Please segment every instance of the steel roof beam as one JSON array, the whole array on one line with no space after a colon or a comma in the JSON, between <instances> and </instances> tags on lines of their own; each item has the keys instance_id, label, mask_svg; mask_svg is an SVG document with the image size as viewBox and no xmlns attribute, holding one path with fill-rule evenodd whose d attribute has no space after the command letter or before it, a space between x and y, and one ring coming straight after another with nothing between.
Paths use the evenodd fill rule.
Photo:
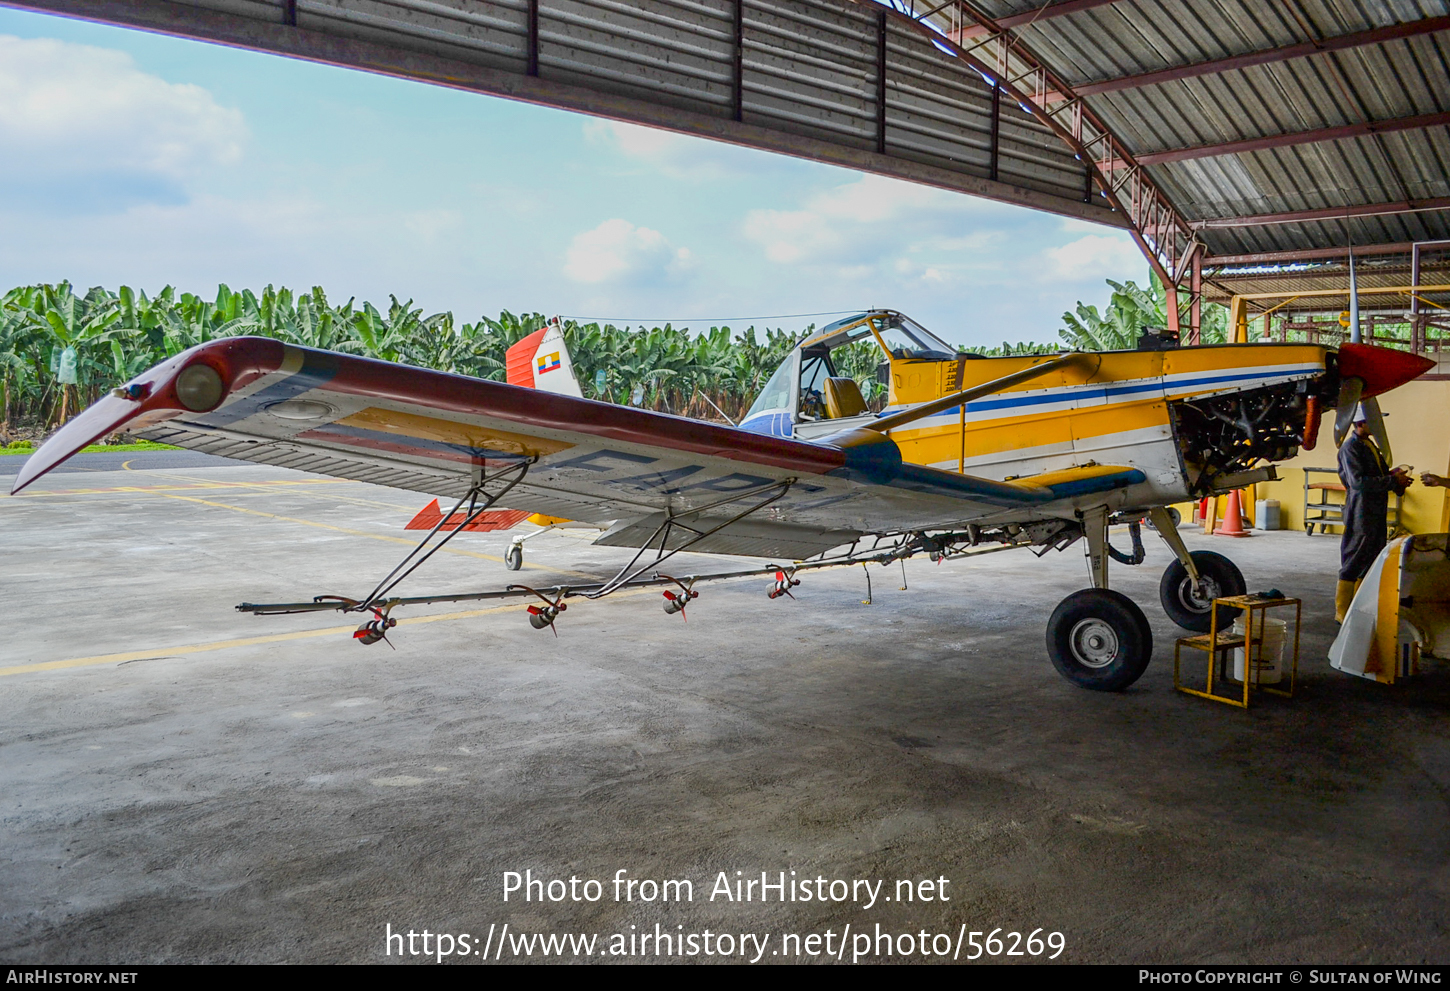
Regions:
<instances>
[{"instance_id":1,"label":"steel roof beam","mask_svg":"<svg viewBox=\"0 0 1450 991\"><path fill-rule=\"evenodd\" d=\"M914 16L892 5L893 0L854 0L870 7L888 7L889 15L916 23L935 45L965 61L1058 135L1084 164L1084 201L1095 201L1094 186L1124 223L1172 298L1177 285L1185 279L1196 248L1189 225L1110 128L1049 69L1014 32L962 0L954 0ZM1069 100L1050 107L1044 94L1066 94ZM1177 330L1177 311L1170 306L1170 325ZM975 38L964 34L963 27L980 28Z\"/></svg>"},{"instance_id":2,"label":"steel roof beam","mask_svg":"<svg viewBox=\"0 0 1450 991\"><path fill-rule=\"evenodd\" d=\"M1119 2L1121 0L1067 0L1063 2L996 19L995 22L1000 28L1007 29L1030 26L1038 22L1079 12ZM989 34L989 29L980 25L970 25L961 28L960 37L967 38Z\"/></svg>"},{"instance_id":3,"label":"steel roof beam","mask_svg":"<svg viewBox=\"0 0 1450 991\"><path fill-rule=\"evenodd\" d=\"M1201 158L1213 157L1376 134L1418 129L1450 124L1450 111L1330 127L1222 143L1135 154L1138 164L1148 166Z\"/></svg>"},{"instance_id":4,"label":"steel roof beam","mask_svg":"<svg viewBox=\"0 0 1450 991\"><path fill-rule=\"evenodd\" d=\"M1450 210L1450 196L1426 199L1367 204L1235 217L1215 218L1192 222L1191 227L1196 230L1267 225L1302 222L1333 221L1356 217L1379 216L1445 210Z\"/></svg>"},{"instance_id":5,"label":"steel roof beam","mask_svg":"<svg viewBox=\"0 0 1450 991\"><path fill-rule=\"evenodd\" d=\"M1220 255L1206 256L1203 260L1203 266L1254 265L1347 258L1351 249L1346 245L1332 247L1265 252L1233 255ZM1411 254L1414 242L1397 243L1354 246L1352 250L1356 256Z\"/></svg>"},{"instance_id":6,"label":"steel roof beam","mask_svg":"<svg viewBox=\"0 0 1450 991\"><path fill-rule=\"evenodd\" d=\"M1318 54L1392 41L1450 29L1450 16L1438 16L1324 39L1253 52L1114 79L1080 83L1072 87L1073 94L1080 97L1137 88L1218 73ZM1054 97L1065 98L1057 94L1048 94L1049 102Z\"/></svg>"}]
</instances>

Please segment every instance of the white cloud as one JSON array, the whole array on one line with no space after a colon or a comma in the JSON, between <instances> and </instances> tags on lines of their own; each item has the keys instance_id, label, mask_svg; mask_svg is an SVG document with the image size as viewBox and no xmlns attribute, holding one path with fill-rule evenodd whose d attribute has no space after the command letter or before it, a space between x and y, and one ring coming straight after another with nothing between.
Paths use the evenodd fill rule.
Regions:
<instances>
[{"instance_id":1,"label":"white cloud","mask_svg":"<svg viewBox=\"0 0 1450 991\"><path fill-rule=\"evenodd\" d=\"M421 241L432 244L442 241L456 240L464 229L464 217L459 211L451 209L432 209L409 212L403 219L405 226Z\"/></svg>"},{"instance_id":2,"label":"white cloud","mask_svg":"<svg viewBox=\"0 0 1450 991\"><path fill-rule=\"evenodd\" d=\"M1045 273L1049 277L1071 281L1081 281L1105 278L1123 278L1144 268L1146 264L1145 258L1126 234L1098 235L1094 233L1063 245L1045 249L1043 255L1046 265Z\"/></svg>"},{"instance_id":3,"label":"white cloud","mask_svg":"<svg viewBox=\"0 0 1450 991\"><path fill-rule=\"evenodd\" d=\"M694 260L688 248L676 248L660 232L644 227L637 227L622 219L615 218L605 221L593 229L576 234L566 252L564 272L573 281L585 283L626 282L638 284L676 280L694 266Z\"/></svg>"},{"instance_id":4,"label":"white cloud","mask_svg":"<svg viewBox=\"0 0 1450 991\"><path fill-rule=\"evenodd\" d=\"M478 301L494 292L483 312L494 314L506 306L520 308L509 293L520 282L517 269L499 277L488 260L477 258L470 245L430 238L414 229L413 216L393 210L359 211L350 204L330 204L305 191L277 192L237 199L199 193L180 203L141 202L109 213L58 215L43 224L28 223L0 203L0 229L28 229L26 239L0 239L0 266L15 284L69 280L79 287L127 285L153 293L166 284L210 298L218 283L259 290L268 283L303 291L317 284L339 304L351 296L386 305L388 293L414 299L429 312L456 306L460 320L476 318Z\"/></svg>"},{"instance_id":5,"label":"white cloud","mask_svg":"<svg viewBox=\"0 0 1450 991\"><path fill-rule=\"evenodd\" d=\"M1106 230L1115 230L1112 226L1084 219L1073 217L1061 217L1060 222L1060 229L1065 232L1072 233L1100 233Z\"/></svg>"},{"instance_id":6,"label":"white cloud","mask_svg":"<svg viewBox=\"0 0 1450 991\"><path fill-rule=\"evenodd\" d=\"M993 238L994 231L977 230L961 234L961 229L982 206L982 201L934 188L873 175L864 175L860 179L815 193L797 210L754 209L748 212L741 227L746 238L760 245L769 261L786 264L812 261L876 259L903 251L915 253L981 252Z\"/></svg>"},{"instance_id":7,"label":"white cloud","mask_svg":"<svg viewBox=\"0 0 1450 991\"><path fill-rule=\"evenodd\" d=\"M868 174L855 181L818 194L807 205L809 210L829 218L860 223L875 223L895 219L905 213L936 207L946 211L958 206L963 196L912 183Z\"/></svg>"},{"instance_id":8,"label":"white cloud","mask_svg":"<svg viewBox=\"0 0 1450 991\"><path fill-rule=\"evenodd\" d=\"M590 119L583 122L585 137L593 142L612 145L625 154L639 158L674 157L687 142L686 138L669 131L605 119Z\"/></svg>"},{"instance_id":9,"label":"white cloud","mask_svg":"<svg viewBox=\"0 0 1450 991\"><path fill-rule=\"evenodd\" d=\"M755 209L748 211L743 224L743 232L748 239L760 244L770 262L795 263L809 256L819 255L840 244L841 234L820 214L810 211L786 211Z\"/></svg>"},{"instance_id":10,"label":"white cloud","mask_svg":"<svg viewBox=\"0 0 1450 991\"><path fill-rule=\"evenodd\" d=\"M645 163L671 178L692 182L711 181L758 170L771 159L757 152L714 141L650 127L609 120L589 119L582 124L585 138L591 144L612 150L628 158Z\"/></svg>"},{"instance_id":11,"label":"white cloud","mask_svg":"<svg viewBox=\"0 0 1450 991\"><path fill-rule=\"evenodd\" d=\"M210 166L238 161L247 134L241 112L220 106L206 89L192 84L173 84L139 69L128 53L49 39L25 39L0 35L0 145L7 149L0 163L0 174L31 179L114 173L155 182L176 183Z\"/></svg>"}]
</instances>

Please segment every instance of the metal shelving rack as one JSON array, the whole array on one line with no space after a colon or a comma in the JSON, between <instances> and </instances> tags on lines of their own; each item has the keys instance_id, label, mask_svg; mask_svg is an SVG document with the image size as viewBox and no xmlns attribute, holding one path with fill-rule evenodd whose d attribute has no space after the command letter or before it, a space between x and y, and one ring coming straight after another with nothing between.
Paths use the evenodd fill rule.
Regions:
<instances>
[{"instance_id":1,"label":"metal shelving rack","mask_svg":"<svg viewBox=\"0 0 1450 991\"><path fill-rule=\"evenodd\" d=\"M1303 520L1307 535L1312 536L1317 525L1323 533L1328 526L1343 527L1343 503L1331 501L1331 493L1345 493L1345 488L1338 478L1337 468L1315 467L1304 467ZM1403 495L1396 495L1393 506L1389 510L1387 516L1388 534L1392 536L1399 531L1399 522L1401 518ZM1327 473L1335 477L1332 481L1311 482L1311 473Z\"/></svg>"},{"instance_id":2,"label":"metal shelving rack","mask_svg":"<svg viewBox=\"0 0 1450 991\"><path fill-rule=\"evenodd\" d=\"M1209 633L1178 639L1175 646L1174 687L1179 691L1242 708L1248 709L1251 690L1260 690L1286 697L1292 697L1296 680L1300 646L1301 600L1294 598L1262 598L1252 595L1216 598L1213 602L1211 626ZM1269 609L1291 606L1295 609L1292 662L1289 671L1288 690L1258 683L1259 672L1264 665L1265 618ZM1245 676L1242 682L1242 699L1214 692L1215 674L1222 681L1232 681L1225 674L1228 652L1237 648L1245 648ZM1207 675L1205 689L1186 687L1181 681L1181 652L1184 647L1208 654ZM1220 616L1235 616L1241 609L1247 613L1246 634L1218 630Z\"/></svg>"}]
</instances>

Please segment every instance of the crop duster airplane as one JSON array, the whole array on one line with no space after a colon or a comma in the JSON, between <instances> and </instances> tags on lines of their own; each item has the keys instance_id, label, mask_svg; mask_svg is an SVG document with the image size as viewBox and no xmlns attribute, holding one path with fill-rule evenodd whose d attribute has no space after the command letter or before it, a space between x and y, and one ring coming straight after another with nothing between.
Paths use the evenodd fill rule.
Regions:
<instances>
[{"instance_id":1,"label":"crop duster airplane","mask_svg":"<svg viewBox=\"0 0 1450 991\"><path fill-rule=\"evenodd\" d=\"M600 545L637 549L632 561L606 582L544 589L522 586L456 595L398 597L391 590L458 529L439 536L441 523L368 595L238 607L258 614L333 609L372 615L354 634L364 644L386 638L393 608L414 603L530 595L530 623L551 628L571 597L599 598L623 587L664 586L666 613L684 612L702 579L775 572L774 597L789 593L802 569L846 563L890 563L922 552L938 558L990 546L1058 549L1084 539L1092 585L1063 599L1047 622L1047 652L1062 675L1086 689L1119 690L1137 680L1152 657L1152 634L1142 609L1109 586L1109 559L1135 565L1144 558L1137 523L1146 516L1175 554L1160 586L1162 605L1175 623L1207 631L1212 598L1245 591L1239 569L1218 553L1186 550L1166 507L1273 477L1273 464L1314 445L1323 411L1338 408L1336 433L1342 436L1355 406L1424 372L1431 363L1408 353L1362 345L1250 344L991 358L962 354L900 313L874 309L834 323L804 339L768 382L739 428L724 426L545 391L247 337L212 341L179 354L97 401L29 458L12 488L17 493L87 444L120 429L184 448L456 499L466 522L497 506L601 526ZM832 351L857 341L876 343L888 396L883 412L870 412L855 381L838 373ZM775 559L760 571L684 577L645 572L682 550ZM1130 522L1132 551L1110 546L1109 524Z\"/></svg>"}]
</instances>

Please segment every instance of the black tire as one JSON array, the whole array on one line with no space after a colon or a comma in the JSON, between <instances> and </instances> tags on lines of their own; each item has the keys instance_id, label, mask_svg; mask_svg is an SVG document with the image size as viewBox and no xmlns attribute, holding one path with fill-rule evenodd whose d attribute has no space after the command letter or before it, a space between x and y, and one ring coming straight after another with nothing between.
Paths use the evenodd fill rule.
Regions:
<instances>
[{"instance_id":1,"label":"black tire","mask_svg":"<svg viewBox=\"0 0 1450 991\"><path fill-rule=\"evenodd\" d=\"M1183 564L1175 559L1165 571L1160 583L1160 601L1169 618L1183 628L1204 634L1212 628L1211 603L1212 598L1242 595L1247 590L1244 578L1235 564L1225 556L1211 551L1193 551L1191 556L1205 585L1203 599L1194 595L1192 582ZM1234 610L1228 615L1219 615L1220 629L1232 621L1238 610Z\"/></svg>"},{"instance_id":2,"label":"black tire","mask_svg":"<svg viewBox=\"0 0 1450 991\"><path fill-rule=\"evenodd\" d=\"M509 548L506 550L504 562L508 571L517 571L521 569L523 559L522 546L511 544Z\"/></svg>"},{"instance_id":3,"label":"black tire","mask_svg":"<svg viewBox=\"0 0 1450 991\"><path fill-rule=\"evenodd\" d=\"M1047 649L1053 664L1066 679L1083 688L1100 691L1122 691L1142 675L1152 657L1152 635L1146 616L1134 602L1122 593L1107 589L1085 589L1070 595L1061 602L1050 618L1047 629Z\"/></svg>"}]
</instances>

